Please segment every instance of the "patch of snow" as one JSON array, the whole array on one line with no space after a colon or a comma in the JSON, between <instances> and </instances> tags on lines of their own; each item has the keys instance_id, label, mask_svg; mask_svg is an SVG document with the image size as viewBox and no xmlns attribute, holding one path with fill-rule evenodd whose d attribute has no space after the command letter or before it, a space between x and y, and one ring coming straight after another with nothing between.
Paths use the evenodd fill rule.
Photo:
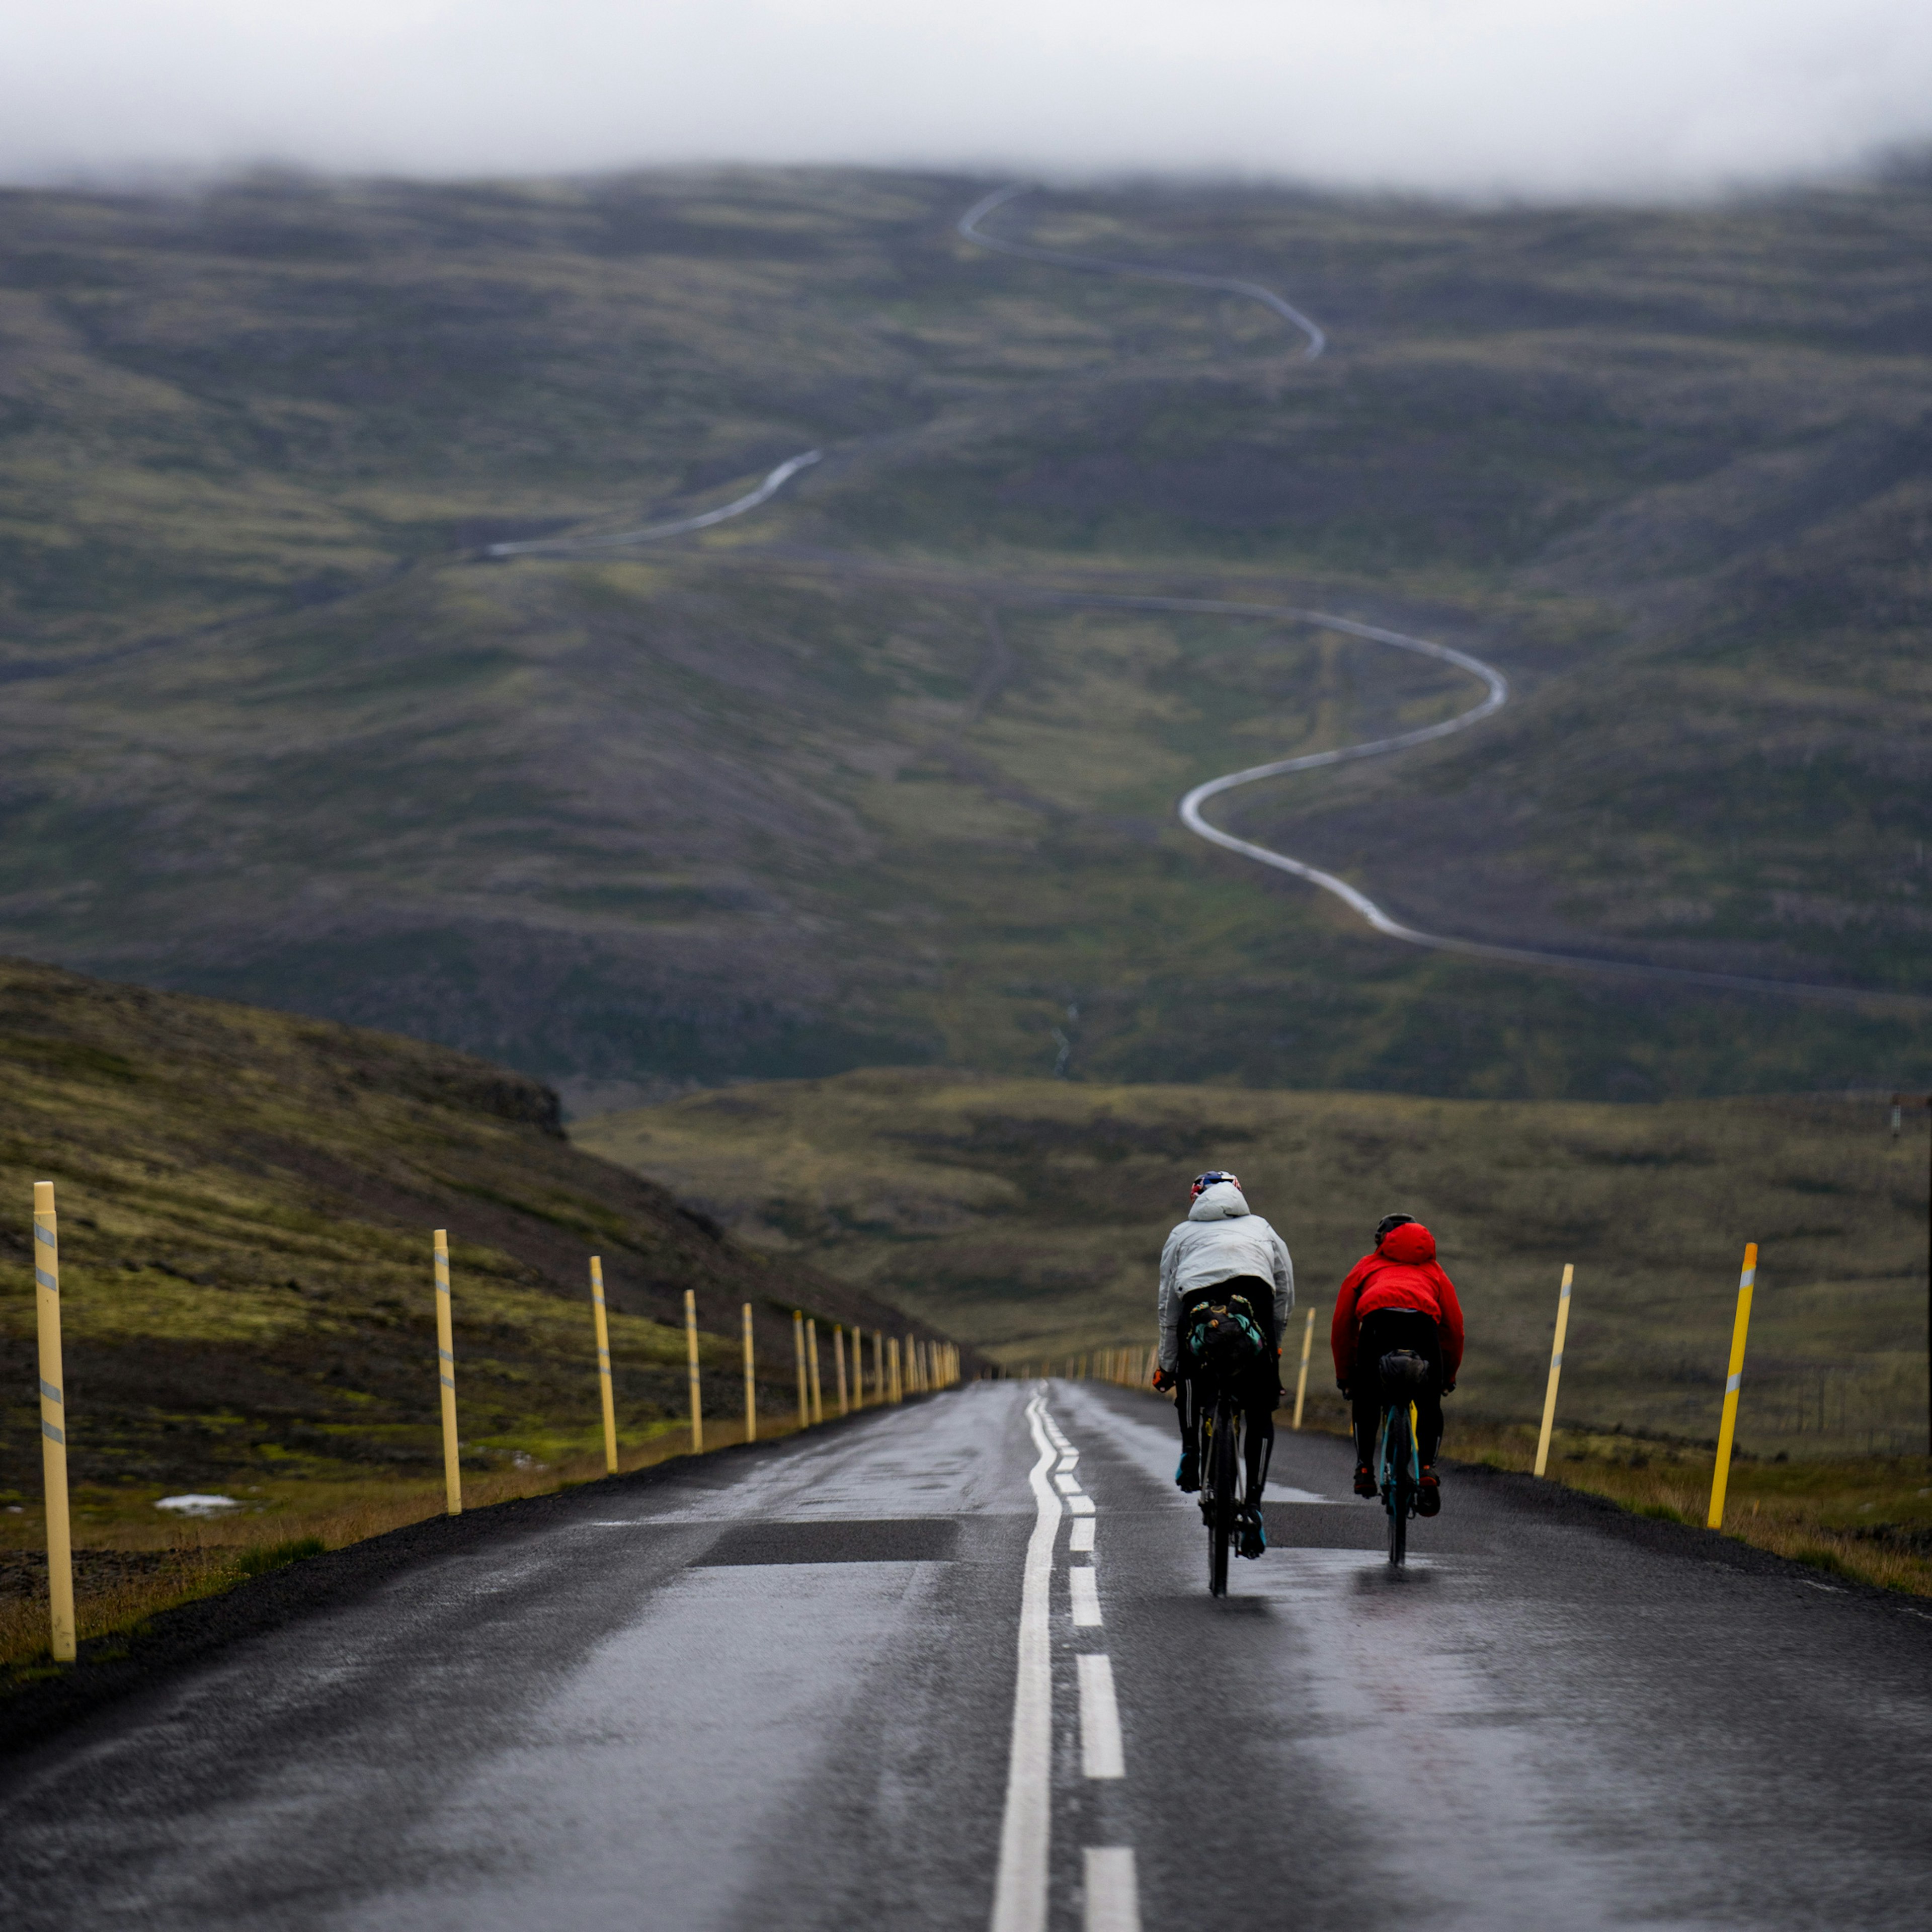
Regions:
<instances>
[{"instance_id":1,"label":"patch of snow","mask_svg":"<svg viewBox=\"0 0 1932 1932\"><path fill-rule=\"evenodd\" d=\"M217 1515L226 1510L242 1506L236 1499L220 1495L188 1493L160 1498L154 1505L158 1509L188 1516L203 1517Z\"/></svg>"}]
</instances>

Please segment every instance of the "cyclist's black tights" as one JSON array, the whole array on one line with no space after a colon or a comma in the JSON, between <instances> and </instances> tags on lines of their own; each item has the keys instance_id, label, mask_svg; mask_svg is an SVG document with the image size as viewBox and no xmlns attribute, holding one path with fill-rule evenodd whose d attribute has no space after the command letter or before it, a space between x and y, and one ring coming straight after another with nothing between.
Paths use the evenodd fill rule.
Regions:
<instances>
[{"instance_id":1,"label":"cyclist's black tights","mask_svg":"<svg viewBox=\"0 0 1932 1932\"><path fill-rule=\"evenodd\" d=\"M1440 1392L1442 1377L1439 1336L1436 1324L1431 1317L1416 1311L1382 1310L1372 1312L1361 1320L1352 1382L1354 1427L1358 1462L1372 1466L1381 1412L1378 1364L1382 1356L1396 1349L1410 1349L1430 1361L1432 1373L1427 1387L1416 1395L1418 1449L1421 1463L1433 1463L1444 1429Z\"/></svg>"}]
</instances>

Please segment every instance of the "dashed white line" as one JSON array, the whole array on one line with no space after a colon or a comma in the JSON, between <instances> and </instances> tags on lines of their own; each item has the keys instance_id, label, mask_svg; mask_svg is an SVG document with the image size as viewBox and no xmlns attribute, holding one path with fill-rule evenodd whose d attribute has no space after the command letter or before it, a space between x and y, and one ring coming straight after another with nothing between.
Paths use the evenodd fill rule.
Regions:
<instances>
[{"instance_id":1,"label":"dashed white line","mask_svg":"<svg viewBox=\"0 0 1932 1932\"><path fill-rule=\"evenodd\" d=\"M1069 1571L1072 1620L1076 1628L1098 1627L1103 1621L1098 1599L1096 1572L1091 1566L1076 1566Z\"/></svg>"},{"instance_id":2,"label":"dashed white line","mask_svg":"<svg viewBox=\"0 0 1932 1932\"><path fill-rule=\"evenodd\" d=\"M1094 1513L1094 1504L1091 1498L1084 1494L1072 1494L1066 1498L1066 1510L1074 1516L1091 1516Z\"/></svg>"},{"instance_id":3,"label":"dashed white line","mask_svg":"<svg viewBox=\"0 0 1932 1932\"><path fill-rule=\"evenodd\" d=\"M1110 1660L1106 1654L1084 1654L1077 1658L1083 1774L1090 1779L1120 1778L1124 1777L1124 1754Z\"/></svg>"},{"instance_id":4,"label":"dashed white line","mask_svg":"<svg viewBox=\"0 0 1932 1932\"><path fill-rule=\"evenodd\" d=\"M1091 1516L1076 1519L1071 1524L1069 1546L1070 1550L1075 1552L1091 1552L1094 1548L1096 1521Z\"/></svg>"},{"instance_id":5,"label":"dashed white line","mask_svg":"<svg viewBox=\"0 0 1932 1932\"><path fill-rule=\"evenodd\" d=\"M1076 1467L1080 1460L1080 1452L1073 1449L1064 1449L1058 1467L1063 1471L1071 1470Z\"/></svg>"},{"instance_id":6,"label":"dashed white line","mask_svg":"<svg viewBox=\"0 0 1932 1932\"><path fill-rule=\"evenodd\" d=\"M1055 1475L1054 1480L1056 1487L1064 1494L1069 1496L1078 1492L1079 1484L1076 1475L1062 1473Z\"/></svg>"},{"instance_id":7,"label":"dashed white line","mask_svg":"<svg viewBox=\"0 0 1932 1932\"><path fill-rule=\"evenodd\" d=\"M1084 1932L1141 1932L1135 1853L1131 1847L1087 1847L1084 1852Z\"/></svg>"}]
</instances>

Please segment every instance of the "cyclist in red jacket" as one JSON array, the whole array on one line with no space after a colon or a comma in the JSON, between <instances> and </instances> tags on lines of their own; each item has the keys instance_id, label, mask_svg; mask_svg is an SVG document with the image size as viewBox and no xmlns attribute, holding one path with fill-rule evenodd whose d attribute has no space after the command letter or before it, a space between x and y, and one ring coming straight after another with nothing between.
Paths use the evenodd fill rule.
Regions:
<instances>
[{"instance_id":1,"label":"cyclist in red jacket","mask_svg":"<svg viewBox=\"0 0 1932 1932\"><path fill-rule=\"evenodd\" d=\"M1338 1292L1331 1328L1331 1343L1339 1388L1352 1401L1358 1462L1353 1484L1356 1494L1372 1497L1377 1493L1372 1466L1381 1408L1378 1368L1382 1356L1396 1349L1411 1349L1431 1363L1432 1376L1416 1399L1418 1449L1421 1468L1417 1511L1432 1516L1441 1508L1439 1480L1433 1465L1443 1429L1441 1395L1454 1390L1464 1348L1463 1316L1454 1285L1437 1262L1435 1238L1427 1228L1407 1214L1394 1214L1380 1222L1375 1250L1357 1262Z\"/></svg>"}]
</instances>

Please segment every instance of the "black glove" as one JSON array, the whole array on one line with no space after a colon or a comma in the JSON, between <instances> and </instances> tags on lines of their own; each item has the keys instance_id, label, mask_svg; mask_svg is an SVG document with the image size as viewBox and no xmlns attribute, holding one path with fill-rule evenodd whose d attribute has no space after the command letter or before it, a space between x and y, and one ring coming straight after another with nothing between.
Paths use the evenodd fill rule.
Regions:
<instances>
[{"instance_id":1,"label":"black glove","mask_svg":"<svg viewBox=\"0 0 1932 1932\"><path fill-rule=\"evenodd\" d=\"M1177 1378L1173 1372L1165 1369L1157 1367L1152 1378L1152 1385L1156 1390L1164 1392L1175 1388Z\"/></svg>"},{"instance_id":2,"label":"black glove","mask_svg":"<svg viewBox=\"0 0 1932 1932\"><path fill-rule=\"evenodd\" d=\"M1339 1391L1345 1400L1352 1400L1352 1388L1347 1382L1338 1381L1336 1385Z\"/></svg>"},{"instance_id":3,"label":"black glove","mask_svg":"<svg viewBox=\"0 0 1932 1932\"><path fill-rule=\"evenodd\" d=\"M1449 1381L1444 1384L1442 1393L1445 1395L1454 1392L1456 1385L1454 1381Z\"/></svg>"}]
</instances>

